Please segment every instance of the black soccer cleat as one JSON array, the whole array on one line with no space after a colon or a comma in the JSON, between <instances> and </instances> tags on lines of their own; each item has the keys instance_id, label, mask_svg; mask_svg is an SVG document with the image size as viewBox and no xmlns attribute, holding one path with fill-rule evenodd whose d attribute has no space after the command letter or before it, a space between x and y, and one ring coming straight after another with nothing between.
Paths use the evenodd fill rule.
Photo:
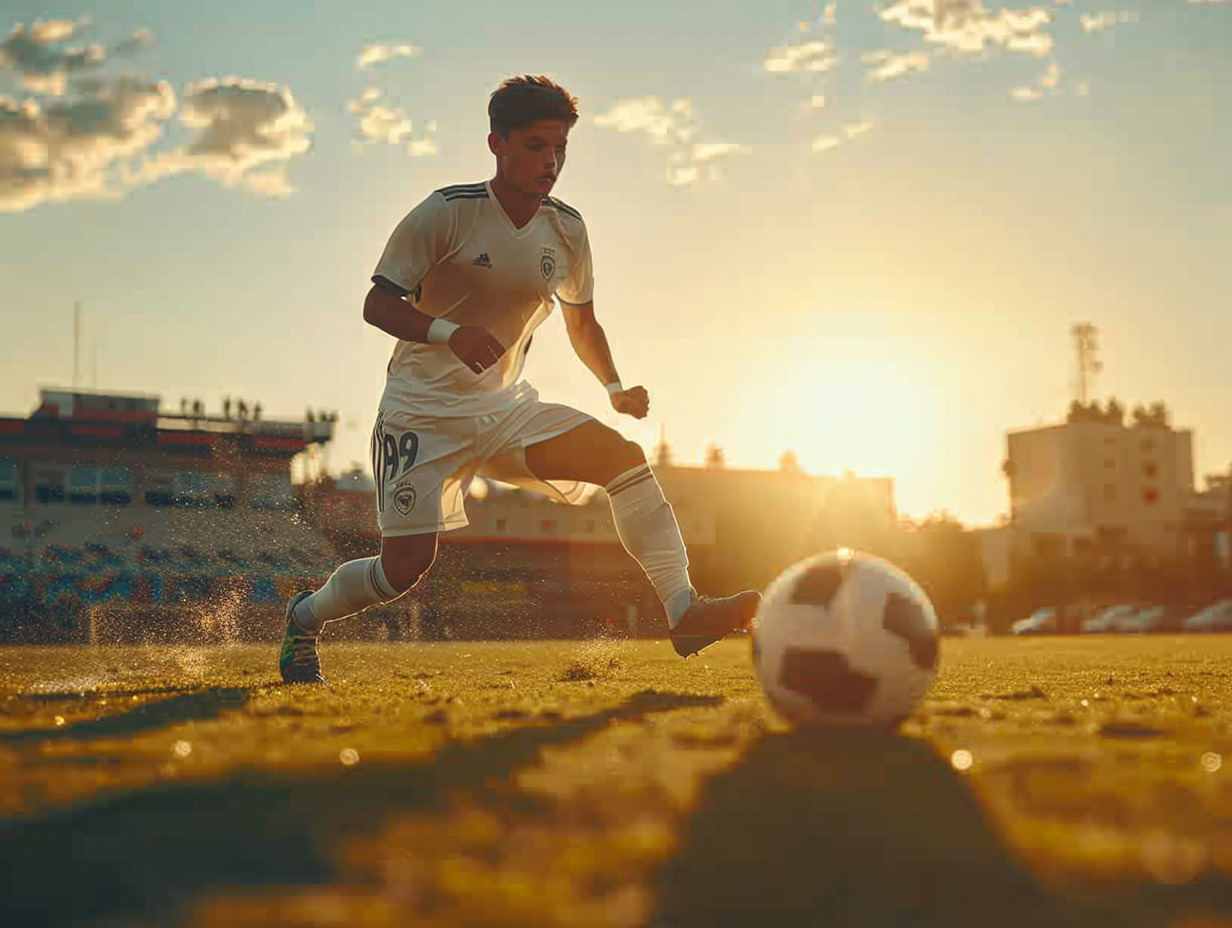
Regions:
<instances>
[{"instance_id":1,"label":"black soccer cleat","mask_svg":"<svg viewBox=\"0 0 1232 928\"><path fill-rule=\"evenodd\" d=\"M744 591L729 597L721 598L701 597L695 599L669 634L673 645L678 655L688 658L732 633L749 627L761 604L761 594L755 591Z\"/></svg>"},{"instance_id":2,"label":"black soccer cleat","mask_svg":"<svg viewBox=\"0 0 1232 928\"><path fill-rule=\"evenodd\" d=\"M284 683L305 683L322 684L326 682L322 675L317 650L318 635L307 634L294 619L294 607L302 600L311 595L311 591L302 591L293 596L287 606L283 642L280 650L279 663L280 674Z\"/></svg>"}]
</instances>

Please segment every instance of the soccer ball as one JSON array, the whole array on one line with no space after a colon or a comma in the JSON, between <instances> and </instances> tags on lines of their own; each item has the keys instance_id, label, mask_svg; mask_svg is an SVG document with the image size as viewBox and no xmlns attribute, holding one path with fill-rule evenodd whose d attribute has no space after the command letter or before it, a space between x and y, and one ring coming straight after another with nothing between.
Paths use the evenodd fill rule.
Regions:
<instances>
[{"instance_id":1,"label":"soccer ball","mask_svg":"<svg viewBox=\"0 0 1232 928\"><path fill-rule=\"evenodd\" d=\"M814 725L894 725L905 719L924 696L936 668L939 644L937 616L925 593L911 577L889 562L871 555L842 549L803 560L784 571L767 589L752 628L754 661L761 686L776 709L789 720Z\"/></svg>"}]
</instances>

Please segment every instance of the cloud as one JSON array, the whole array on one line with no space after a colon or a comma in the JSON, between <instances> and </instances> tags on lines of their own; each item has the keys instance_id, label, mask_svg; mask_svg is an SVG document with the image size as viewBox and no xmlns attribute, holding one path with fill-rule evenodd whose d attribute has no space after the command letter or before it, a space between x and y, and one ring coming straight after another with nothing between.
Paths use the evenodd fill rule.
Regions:
<instances>
[{"instance_id":1,"label":"cloud","mask_svg":"<svg viewBox=\"0 0 1232 928\"><path fill-rule=\"evenodd\" d=\"M130 180L147 183L164 177L197 173L211 178L226 186L243 188L266 196L284 196L292 191L285 172L285 162L310 150L312 122L294 100L288 87L236 77L198 81L184 88L179 116L183 125L196 133L188 144L150 157Z\"/></svg>"},{"instance_id":2,"label":"cloud","mask_svg":"<svg viewBox=\"0 0 1232 928\"><path fill-rule=\"evenodd\" d=\"M850 123L841 127L838 133L815 136L811 143L811 151L819 154L831 151L843 144L855 139L871 130L874 124L869 120L863 120L856 123Z\"/></svg>"},{"instance_id":3,"label":"cloud","mask_svg":"<svg viewBox=\"0 0 1232 928\"><path fill-rule=\"evenodd\" d=\"M889 50L881 50L864 54L861 60L865 63L874 63L878 65L866 74L865 79L873 83L882 83L897 78L906 76L913 72L927 72L931 66L931 57L927 52L913 51L902 53L895 53Z\"/></svg>"},{"instance_id":4,"label":"cloud","mask_svg":"<svg viewBox=\"0 0 1232 928\"><path fill-rule=\"evenodd\" d=\"M1011 98L1020 102L1033 102L1041 99L1046 95L1056 92L1060 84L1061 69L1055 61L1050 61L1034 85L1028 85L1012 87L1008 92Z\"/></svg>"},{"instance_id":5,"label":"cloud","mask_svg":"<svg viewBox=\"0 0 1232 928\"><path fill-rule=\"evenodd\" d=\"M921 31L926 41L965 54L983 53L989 45L1003 47L1006 51L1043 57L1053 50L1053 38L1045 29L1053 22L1051 11L1040 7L1018 10L1004 8L994 11L987 11L980 0L900 0L878 14L882 20L905 29Z\"/></svg>"},{"instance_id":6,"label":"cloud","mask_svg":"<svg viewBox=\"0 0 1232 928\"><path fill-rule=\"evenodd\" d=\"M719 142L702 142L685 147L675 152L669 160L669 166L667 170L667 181L670 186L687 187L704 180L717 181L724 175L720 163L729 156L747 153L750 149L746 146L735 143Z\"/></svg>"},{"instance_id":7,"label":"cloud","mask_svg":"<svg viewBox=\"0 0 1232 928\"><path fill-rule=\"evenodd\" d=\"M358 124L359 131L364 140L373 140L397 145L403 137L409 137L413 129L412 121L406 116L404 110L383 106L378 103L382 93L379 89L370 87L365 89L360 99L348 103L348 110L359 117Z\"/></svg>"},{"instance_id":8,"label":"cloud","mask_svg":"<svg viewBox=\"0 0 1232 928\"><path fill-rule=\"evenodd\" d=\"M700 180L702 175L702 168L697 165L688 164L681 166L672 166L667 169L667 181L670 186L687 187Z\"/></svg>"},{"instance_id":9,"label":"cloud","mask_svg":"<svg viewBox=\"0 0 1232 928\"><path fill-rule=\"evenodd\" d=\"M825 72L834 66L836 59L831 53L831 48L824 40L812 39L798 44L773 48L763 65L765 71L773 73L808 72Z\"/></svg>"},{"instance_id":10,"label":"cloud","mask_svg":"<svg viewBox=\"0 0 1232 928\"><path fill-rule=\"evenodd\" d=\"M0 71L11 71L16 73L23 88L28 92L48 96L64 96L70 80L102 66L110 54L122 56L154 43L153 32L141 28L109 50L101 44L82 45L70 47L64 43L79 36L91 24L83 19L34 22L28 25L16 24L0 46Z\"/></svg>"},{"instance_id":11,"label":"cloud","mask_svg":"<svg viewBox=\"0 0 1232 928\"><path fill-rule=\"evenodd\" d=\"M1114 28L1117 24L1139 22L1139 16L1137 12L1121 12L1109 11L1092 14L1080 14L1079 19L1079 26L1082 32L1089 34L1100 32Z\"/></svg>"},{"instance_id":12,"label":"cloud","mask_svg":"<svg viewBox=\"0 0 1232 928\"><path fill-rule=\"evenodd\" d=\"M667 106L658 96L621 99L609 110L596 116L594 120L596 126L613 129L622 133L631 132L643 134L655 144L671 144L688 142L697 129L697 121L693 118L691 101L686 98L677 99Z\"/></svg>"},{"instance_id":13,"label":"cloud","mask_svg":"<svg viewBox=\"0 0 1232 928\"><path fill-rule=\"evenodd\" d=\"M0 68L16 72L25 89L37 95L21 101L0 97L0 211L22 211L44 203L84 197L116 199L138 186L176 175L196 173L267 196L283 196L292 191L286 168L290 159L310 149L312 125L287 88L236 77L198 81L187 85L178 97L169 84L128 73L117 77L95 71L111 56L133 55L154 42L153 32L142 27L107 50L99 45L71 49L65 45L90 25L86 20L56 20L16 26L0 46ZM174 147L158 147L173 126L175 114L189 141Z\"/></svg>"},{"instance_id":14,"label":"cloud","mask_svg":"<svg viewBox=\"0 0 1232 928\"><path fill-rule=\"evenodd\" d=\"M609 110L594 117L596 126L622 132L642 134L651 144L672 148L666 179L671 186L686 187L702 180L715 180L722 176L720 162L733 155L748 152L748 147L736 143L712 141L694 142L702 123L694 116L691 100L681 97L667 104L658 96L619 99Z\"/></svg>"},{"instance_id":15,"label":"cloud","mask_svg":"<svg viewBox=\"0 0 1232 928\"><path fill-rule=\"evenodd\" d=\"M357 126L360 148L366 142L379 142L396 146L405 140L407 144L407 153L414 157L433 155L438 152L433 136L435 132L435 122L430 121L425 124L426 136L412 139L414 127L413 121L403 109L381 104L382 91L378 88L368 87L363 92L360 99L348 103L348 111L358 117Z\"/></svg>"},{"instance_id":16,"label":"cloud","mask_svg":"<svg viewBox=\"0 0 1232 928\"><path fill-rule=\"evenodd\" d=\"M356 61L355 66L357 70L365 70L394 59L403 57L412 58L419 57L424 49L408 44L389 45L385 44L371 44L363 48Z\"/></svg>"},{"instance_id":17,"label":"cloud","mask_svg":"<svg viewBox=\"0 0 1232 928\"><path fill-rule=\"evenodd\" d=\"M811 148L814 153L821 153L833 150L839 146L840 142L839 137L832 135L824 135L813 138Z\"/></svg>"},{"instance_id":18,"label":"cloud","mask_svg":"<svg viewBox=\"0 0 1232 928\"><path fill-rule=\"evenodd\" d=\"M16 71L24 88L30 92L56 96L63 94L70 75L98 67L106 59L106 48L97 44L74 47L63 47L64 43L73 38L88 24L83 21L57 21L34 22L27 26L17 23L0 46L0 69Z\"/></svg>"},{"instance_id":19,"label":"cloud","mask_svg":"<svg viewBox=\"0 0 1232 928\"><path fill-rule=\"evenodd\" d=\"M700 143L693 145L690 155L692 163L699 164L712 161L732 154L747 152L747 147L734 143Z\"/></svg>"},{"instance_id":20,"label":"cloud","mask_svg":"<svg viewBox=\"0 0 1232 928\"><path fill-rule=\"evenodd\" d=\"M144 27L135 31L132 35L116 44L112 50L113 55L120 56L131 54L144 48L153 45L155 41L154 33L149 29Z\"/></svg>"},{"instance_id":21,"label":"cloud","mask_svg":"<svg viewBox=\"0 0 1232 928\"><path fill-rule=\"evenodd\" d=\"M165 122L175 113L176 95L166 82L147 82L128 76L109 82L99 82L71 100L54 100L44 105L30 98L21 103L0 97L0 211L23 211L45 202L63 201L77 197L121 196L124 186L117 182L116 170L125 161L146 152L163 134Z\"/></svg>"}]
</instances>

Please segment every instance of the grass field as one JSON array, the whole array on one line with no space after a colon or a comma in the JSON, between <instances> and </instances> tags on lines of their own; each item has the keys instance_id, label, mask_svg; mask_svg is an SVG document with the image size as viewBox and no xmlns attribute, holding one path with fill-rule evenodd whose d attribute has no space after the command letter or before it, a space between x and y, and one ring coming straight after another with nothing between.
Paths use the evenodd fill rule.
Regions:
<instances>
[{"instance_id":1,"label":"grass field","mask_svg":"<svg viewBox=\"0 0 1232 928\"><path fill-rule=\"evenodd\" d=\"M476 643L324 646L328 690L276 685L273 647L0 649L0 925L761 926L1232 926L1232 638L1192 637L946 640L930 698L898 734L791 732L772 714L751 673L747 641L729 640L686 662L655 642Z\"/></svg>"}]
</instances>

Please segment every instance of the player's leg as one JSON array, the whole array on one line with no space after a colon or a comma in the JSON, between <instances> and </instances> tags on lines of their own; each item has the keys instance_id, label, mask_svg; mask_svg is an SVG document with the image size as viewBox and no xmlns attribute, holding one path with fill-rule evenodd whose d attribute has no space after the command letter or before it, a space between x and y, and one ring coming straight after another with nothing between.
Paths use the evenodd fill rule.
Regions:
<instances>
[{"instance_id":1,"label":"player's leg","mask_svg":"<svg viewBox=\"0 0 1232 928\"><path fill-rule=\"evenodd\" d=\"M375 605L390 603L412 589L430 567L436 555L437 533L431 533L383 538L380 556L356 559L340 565L320 589L296 594L288 605L282 650L280 654L280 672L285 682L323 682L316 645L325 623L349 617Z\"/></svg>"},{"instance_id":2,"label":"player's leg","mask_svg":"<svg viewBox=\"0 0 1232 928\"><path fill-rule=\"evenodd\" d=\"M457 435L439 427L428 433L411 420L389 417L382 409L373 432L373 471L376 478L378 524L383 535L381 555L353 560L340 565L319 590L297 593L288 604L279 672L285 682L323 682L316 642L325 624L351 616L375 605L392 602L412 588L430 567L436 555L438 531L466 521L461 509L459 462L466 460L473 430L466 422L457 425Z\"/></svg>"},{"instance_id":3,"label":"player's leg","mask_svg":"<svg viewBox=\"0 0 1232 928\"><path fill-rule=\"evenodd\" d=\"M298 603L293 614L300 627L310 633L319 633L324 624L354 615L374 605L391 602L411 589L432 564L437 548L437 533L430 533L382 538L381 555L349 561L338 567L322 587Z\"/></svg>"},{"instance_id":4,"label":"player's leg","mask_svg":"<svg viewBox=\"0 0 1232 928\"><path fill-rule=\"evenodd\" d=\"M578 480L603 486L608 494L617 533L626 550L642 566L664 606L674 647L686 658L737 629L749 626L761 597L752 591L721 599L698 598L688 575L687 551L675 516L640 446L595 420L589 420L562 434L527 445L525 452L527 467L541 480Z\"/></svg>"},{"instance_id":5,"label":"player's leg","mask_svg":"<svg viewBox=\"0 0 1232 928\"><path fill-rule=\"evenodd\" d=\"M588 419L564 433L529 445L525 448L526 463L534 475L543 480L576 480L600 486L606 486L627 471L647 465L644 452L638 444L626 439L618 432L594 419Z\"/></svg>"}]
</instances>

